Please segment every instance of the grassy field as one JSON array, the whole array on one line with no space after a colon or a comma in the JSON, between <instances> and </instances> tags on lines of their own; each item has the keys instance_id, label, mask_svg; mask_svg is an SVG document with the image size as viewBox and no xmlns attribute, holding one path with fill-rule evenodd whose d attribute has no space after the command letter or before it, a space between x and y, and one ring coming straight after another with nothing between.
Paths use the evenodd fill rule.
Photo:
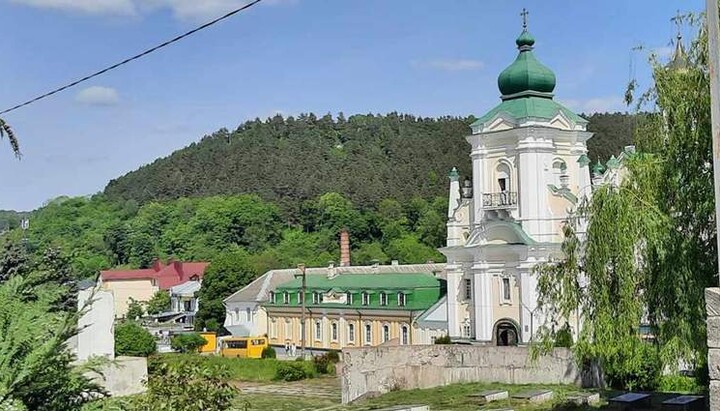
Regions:
<instances>
[{"instance_id":1,"label":"grassy field","mask_svg":"<svg viewBox=\"0 0 720 411\"><path fill-rule=\"evenodd\" d=\"M236 381L268 382L273 380L278 364L281 360L271 359L224 358L217 356L202 356L195 354L181 354L169 353L167 354L161 354L151 357L151 367L153 362L164 362L170 364L181 362L189 362L211 367L218 366L223 367L229 371L231 380ZM307 372L314 374L311 362L306 362Z\"/></svg>"}]
</instances>

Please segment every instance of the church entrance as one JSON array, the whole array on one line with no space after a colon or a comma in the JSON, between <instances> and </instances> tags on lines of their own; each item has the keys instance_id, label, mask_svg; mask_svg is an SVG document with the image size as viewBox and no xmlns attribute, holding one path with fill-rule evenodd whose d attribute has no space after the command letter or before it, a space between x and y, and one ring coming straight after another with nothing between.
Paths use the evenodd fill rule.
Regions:
<instances>
[{"instance_id":1,"label":"church entrance","mask_svg":"<svg viewBox=\"0 0 720 411\"><path fill-rule=\"evenodd\" d=\"M518 331L516 327L512 322L508 321L504 321L500 320L496 325L495 340L497 346L514 346L518 345Z\"/></svg>"}]
</instances>

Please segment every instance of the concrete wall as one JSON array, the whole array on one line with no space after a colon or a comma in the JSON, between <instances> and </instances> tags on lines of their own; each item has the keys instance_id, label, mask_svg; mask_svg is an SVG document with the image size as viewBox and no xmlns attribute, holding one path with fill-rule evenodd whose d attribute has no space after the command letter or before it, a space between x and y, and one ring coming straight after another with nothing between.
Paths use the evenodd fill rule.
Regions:
<instances>
[{"instance_id":1,"label":"concrete wall","mask_svg":"<svg viewBox=\"0 0 720 411\"><path fill-rule=\"evenodd\" d=\"M78 360L82 361L94 356L103 356L111 359L114 358L114 335L113 330L114 316L114 305L113 294L109 291L101 290L97 289L93 297L93 287L79 291L78 302L79 309L83 308L86 302L91 298L93 299L85 314L79 319L78 326L79 332L74 340L76 344L70 346L75 348L75 352Z\"/></svg>"},{"instance_id":2,"label":"concrete wall","mask_svg":"<svg viewBox=\"0 0 720 411\"><path fill-rule=\"evenodd\" d=\"M428 345L426 346L388 346L364 348L348 348L343 350L343 365L339 374L341 379L343 403L347 403L367 394L380 393L401 389L428 388L456 383L471 382L495 382L519 384L535 383L562 384L582 384L582 376L570 351L566 349L556 349L552 355L540 357L534 364L529 356L529 347L509 347L454 345Z\"/></svg>"},{"instance_id":3,"label":"concrete wall","mask_svg":"<svg viewBox=\"0 0 720 411\"><path fill-rule=\"evenodd\" d=\"M88 376L92 378L101 385L114 397L132 395L142 393L146 391L144 383L148 378L147 363L147 359L143 357L117 357L113 364L103 367L100 374L90 372Z\"/></svg>"},{"instance_id":4,"label":"concrete wall","mask_svg":"<svg viewBox=\"0 0 720 411\"><path fill-rule=\"evenodd\" d=\"M707 335L708 357L708 365L710 381L709 397L710 411L720 411L720 288L706 288L705 295L707 318Z\"/></svg>"}]
</instances>

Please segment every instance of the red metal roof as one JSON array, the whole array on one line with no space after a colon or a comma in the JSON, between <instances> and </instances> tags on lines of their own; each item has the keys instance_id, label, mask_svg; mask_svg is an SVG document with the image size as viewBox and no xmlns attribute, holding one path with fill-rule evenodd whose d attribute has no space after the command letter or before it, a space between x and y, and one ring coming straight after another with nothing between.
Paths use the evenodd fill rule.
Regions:
<instances>
[{"instance_id":1,"label":"red metal roof","mask_svg":"<svg viewBox=\"0 0 720 411\"><path fill-rule=\"evenodd\" d=\"M205 262L183 262L173 261L166 264L155 262L151 268L132 270L111 270L101 271L101 277L102 281L122 281L148 279L154 279L160 289L165 290L191 280L195 277L201 280L209 263Z\"/></svg>"}]
</instances>

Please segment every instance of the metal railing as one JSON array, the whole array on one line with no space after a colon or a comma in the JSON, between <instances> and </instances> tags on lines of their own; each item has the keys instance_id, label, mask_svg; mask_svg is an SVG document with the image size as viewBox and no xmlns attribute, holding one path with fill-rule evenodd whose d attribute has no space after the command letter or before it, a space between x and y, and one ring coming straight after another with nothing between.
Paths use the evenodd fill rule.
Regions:
<instances>
[{"instance_id":1,"label":"metal railing","mask_svg":"<svg viewBox=\"0 0 720 411\"><path fill-rule=\"evenodd\" d=\"M491 193L483 193L483 208L493 208L497 209L508 208L517 208L517 198L518 200L517 192L507 192Z\"/></svg>"}]
</instances>

